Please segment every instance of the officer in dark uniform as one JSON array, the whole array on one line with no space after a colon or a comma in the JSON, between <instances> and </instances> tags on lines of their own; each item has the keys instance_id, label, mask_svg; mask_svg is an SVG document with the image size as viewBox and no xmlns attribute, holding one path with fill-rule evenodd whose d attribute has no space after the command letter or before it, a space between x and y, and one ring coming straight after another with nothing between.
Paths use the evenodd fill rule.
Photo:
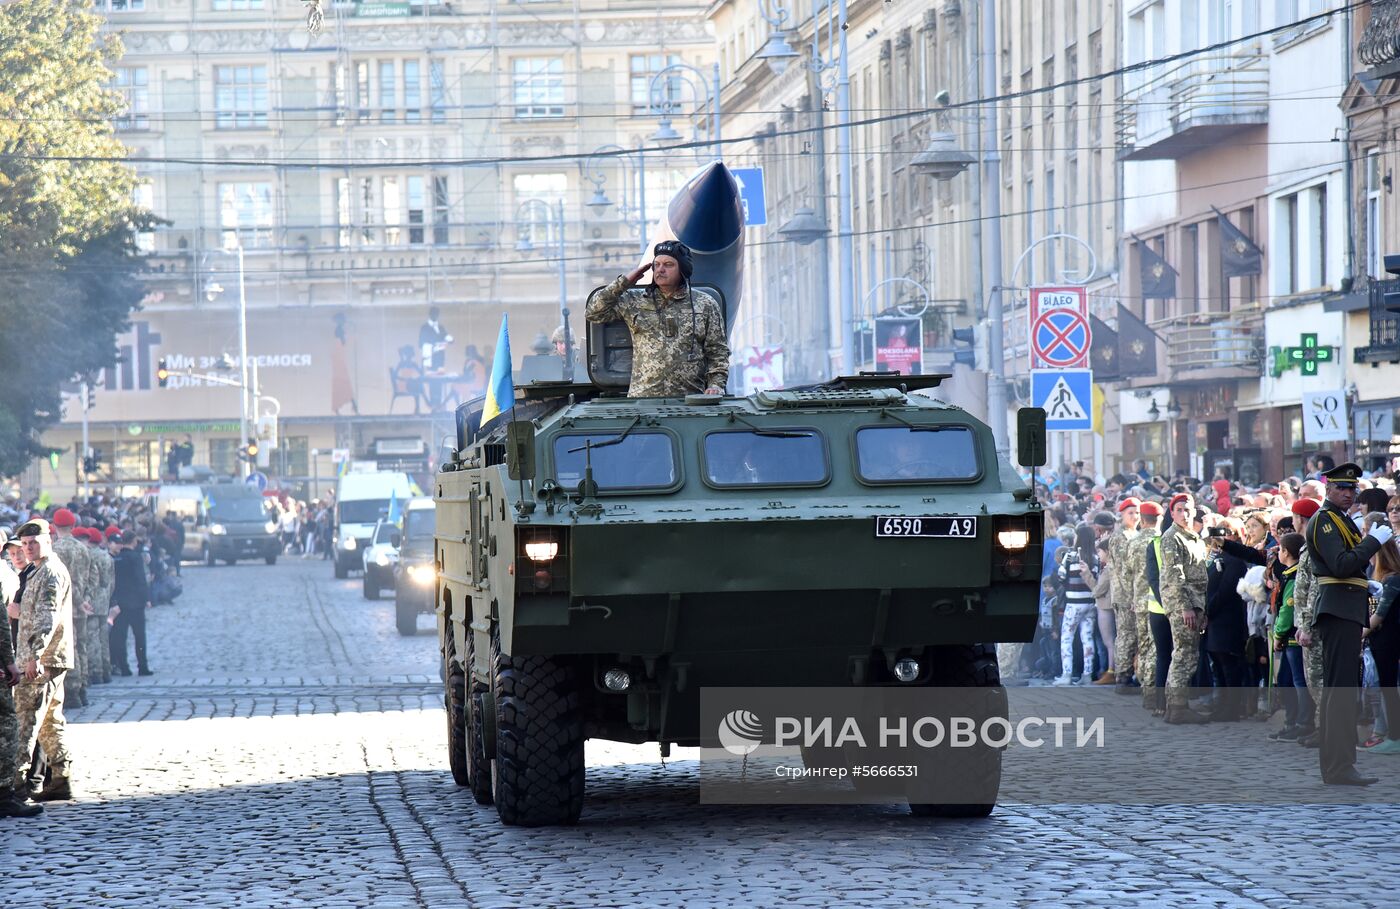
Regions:
<instances>
[{"instance_id":1,"label":"officer in dark uniform","mask_svg":"<svg viewBox=\"0 0 1400 909\"><path fill-rule=\"evenodd\" d=\"M1366 571L1371 558L1394 533L1380 522L1364 538L1347 514L1354 502L1361 469L1355 463L1345 463L1322 473L1327 481L1325 503L1307 527L1307 544L1319 587L1312 628L1298 628L1298 641L1308 647L1315 635L1322 644L1323 680L1319 758L1322 778L1326 784L1363 786L1377 782L1376 778L1360 776L1355 769L1358 669L1361 657L1362 629L1367 624L1369 595Z\"/></svg>"}]
</instances>

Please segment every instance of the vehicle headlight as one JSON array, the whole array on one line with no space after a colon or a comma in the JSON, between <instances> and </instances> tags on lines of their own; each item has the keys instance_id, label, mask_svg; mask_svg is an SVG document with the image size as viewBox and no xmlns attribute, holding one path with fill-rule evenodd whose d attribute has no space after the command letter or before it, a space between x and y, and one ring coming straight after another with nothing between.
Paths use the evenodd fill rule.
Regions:
<instances>
[{"instance_id":1,"label":"vehicle headlight","mask_svg":"<svg viewBox=\"0 0 1400 909\"><path fill-rule=\"evenodd\" d=\"M268 534L273 534L277 532L278 526L275 522L269 521L265 525L265 529Z\"/></svg>"},{"instance_id":2,"label":"vehicle headlight","mask_svg":"<svg viewBox=\"0 0 1400 909\"><path fill-rule=\"evenodd\" d=\"M426 585L434 582L436 578L435 566L431 563L425 563L408 566L407 573L410 581L415 584L422 585Z\"/></svg>"},{"instance_id":3,"label":"vehicle headlight","mask_svg":"<svg viewBox=\"0 0 1400 909\"><path fill-rule=\"evenodd\" d=\"M226 527L219 523L214 523L209 526L209 533L212 535L222 535L226 534Z\"/></svg>"},{"instance_id":4,"label":"vehicle headlight","mask_svg":"<svg viewBox=\"0 0 1400 909\"><path fill-rule=\"evenodd\" d=\"M357 542L355 538L351 536L349 536L344 539L344 549L354 551L357 547Z\"/></svg>"},{"instance_id":5,"label":"vehicle headlight","mask_svg":"<svg viewBox=\"0 0 1400 909\"><path fill-rule=\"evenodd\" d=\"M375 563L381 567L386 567L390 564L390 560L388 554L384 552L380 552L375 558Z\"/></svg>"},{"instance_id":6,"label":"vehicle headlight","mask_svg":"<svg viewBox=\"0 0 1400 909\"><path fill-rule=\"evenodd\" d=\"M1024 549L1029 545L1030 535L1027 530L1004 530L997 533L997 540L1000 547L1008 551L1019 551Z\"/></svg>"},{"instance_id":7,"label":"vehicle headlight","mask_svg":"<svg viewBox=\"0 0 1400 909\"><path fill-rule=\"evenodd\" d=\"M545 542L527 542L524 547L527 557L531 560L537 562L546 562L556 558L558 551L558 543L553 541Z\"/></svg>"}]
</instances>

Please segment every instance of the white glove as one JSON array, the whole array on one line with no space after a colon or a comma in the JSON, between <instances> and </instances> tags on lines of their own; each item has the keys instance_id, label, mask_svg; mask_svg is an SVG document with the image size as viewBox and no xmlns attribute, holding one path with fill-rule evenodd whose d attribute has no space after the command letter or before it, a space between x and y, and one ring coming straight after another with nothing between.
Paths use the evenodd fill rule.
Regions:
<instances>
[{"instance_id":1,"label":"white glove","mask_svg":"<svg viewBox=\"0 0 1400 909\"><path fill-rule=\"evenodd\" d=\"M1371 596L1380 596L1383 590L1383 585L1379 582L1371 579L1368 583L1369 592Z\"/></svg>"},{"instance_id":2,"label":"white glove","mask_svg":"<svg viewBox=\"0 0 1400 909\"><path fill-rule=\"evenodd\" d=\"M1387 524L1381 523L1376 523L1367 534L1376 539L1382 544L1384 544L1391 540L1394 535L1393 531Z\"/></svg>"}]
</instances>

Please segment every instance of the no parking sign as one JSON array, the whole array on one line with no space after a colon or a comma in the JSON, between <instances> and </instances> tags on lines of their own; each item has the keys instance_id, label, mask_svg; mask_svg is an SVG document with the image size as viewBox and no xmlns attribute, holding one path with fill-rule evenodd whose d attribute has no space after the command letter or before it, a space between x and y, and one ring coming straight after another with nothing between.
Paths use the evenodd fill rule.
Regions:
<instances>
[{"instance_id":1,"label":"no parking sign","mask_svg":"<svg viewBox=\"0 0 1400 909\"><path fill-rule=\"evenodd\" d=\"M1083 287L1040 287L1031 289L1029 313L1030 323L1029 337L1032 369L1087 369L1090 365L1089 361L1092 338L1086 293Z\"/></svg>"}]
</instances>

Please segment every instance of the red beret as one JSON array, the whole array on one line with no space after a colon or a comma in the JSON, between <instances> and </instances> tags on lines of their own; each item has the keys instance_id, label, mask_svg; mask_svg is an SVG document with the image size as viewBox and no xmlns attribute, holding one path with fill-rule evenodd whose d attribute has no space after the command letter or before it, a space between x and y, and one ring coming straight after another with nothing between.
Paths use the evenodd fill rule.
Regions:
<instances>
[{"instance_id":1,"label":"red beret","mask_svg":"<svg viewBox=\"0 0 1400 909\"><path fill-rule=\"evenodd\" d=\"M1192 497L1186 493L1177 493L1170 498L1167 507L1167 511L1169 512L1174 509L1175 505L1182 502L1192 501Z\"/></svg>"},{"instance_id":2,"label":"red beret","mask_svg":"<svg viewBox=\"0 0 1400 909\"><path fill-rule=\"evenodd\" d=\"M72 529L72 534L76 539L85 540L89 539L88 528L79 526Z\"/></svg>"},{"instance_id":3,"label":"red beret","mask_svg":"<svg viewBox=\"0 0 1400 909\"><path fill-rule=\"evenodd\" d=\"M1157 502L1149 500L1144 502L1140 505L1140 513L1144 516L1160 516L1163 512L1162 506Z\"/></svg>"},{"instance_id":4,"label":"red beret","mask_svg":"<svg viewBox=\"0 0 1400 909\"><path fill-rule=\"evenodd\" d=\"M1312 499L1303 498L1294 501L1291 506L1291 510L1293 514L1306 518L1311 518L1321 507L1320 503Z\"/></svg>"},{"instance_id":5,"label":"red beret","mask_svg":"<svg viewBox=\"0 0 1400 909\"><path fill-rule=\"evenodd\" d=\"M105 537L109 538L116 534L120 533L120 528L116 525L113 524L108 526L103 532Z\"/></svg>"},{"instance_id":6,"label":"red beret","mask_svg":"<svg viewBox=\"0 0 1400 909\"><path fill-rule=\"evenodd\" d=\"M1117 510L1121 513L1129 508L1137 507L1140 508L1143 503L1136 497L1128 497L1120 503Z\"/></svg>"},{"instance_id":7,"label":"red beret","mask_svg":"<svg viewBox=\"0 0 1400 909\"><path fill-rule=\"evenodd\" d=\"M60 508L54 514L52 518L52 524L57 527L72 527L76 525L77 521L76 515L70 510L65 508Z\"/></svg>"}]
</instances>

